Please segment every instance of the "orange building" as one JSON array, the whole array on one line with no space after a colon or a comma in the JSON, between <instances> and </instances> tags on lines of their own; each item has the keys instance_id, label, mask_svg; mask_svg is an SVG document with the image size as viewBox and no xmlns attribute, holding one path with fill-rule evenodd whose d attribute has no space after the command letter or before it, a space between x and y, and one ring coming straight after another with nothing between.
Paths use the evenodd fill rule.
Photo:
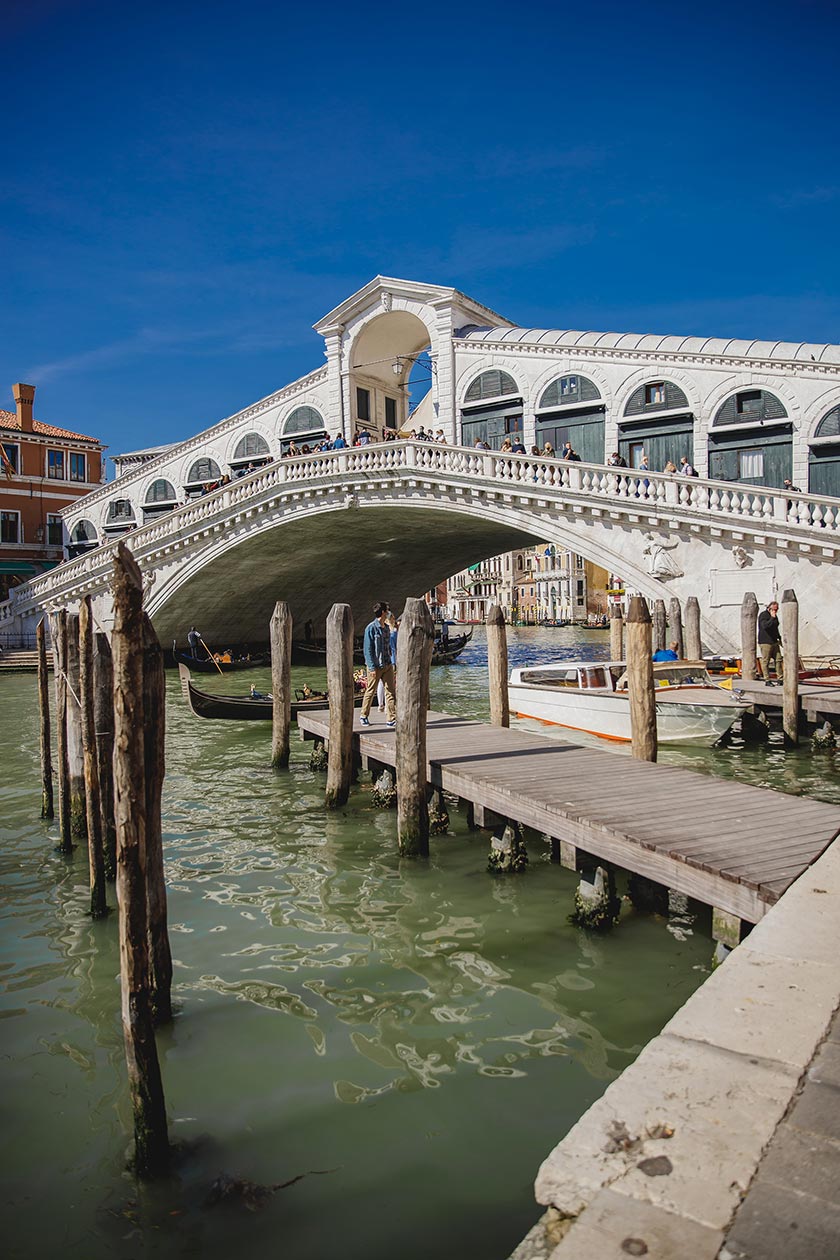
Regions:
<instances>
[{"instance_id":1,"label":"orange building","mask_svg":"<svg viewBox=\"0 0 840 1260\"><path fill-rule=\"evenodd\" d=\"M65 557L65 539L61 511L76 500L90 493L103 479L103 446L97 439L33 420L34 386L19 383L12 386L16 412L0 410L0 579L0 600L7 599L10 588L60 563Z\"/></svg>"}]
</instances>

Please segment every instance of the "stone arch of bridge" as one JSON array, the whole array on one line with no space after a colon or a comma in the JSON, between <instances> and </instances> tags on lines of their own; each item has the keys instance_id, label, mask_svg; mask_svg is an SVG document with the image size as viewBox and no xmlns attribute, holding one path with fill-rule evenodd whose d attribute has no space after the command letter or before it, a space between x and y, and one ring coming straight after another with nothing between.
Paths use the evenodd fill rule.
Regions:
<instances>
[{"instance_id":1,"label":"stone arch of bridge","mask_svg":"<svg viewBox=\"0 0 840 1260\"><path fill-rule=\"evenodd\" d=\"M407 597L421 595L442 580L472 564L515 548L549 541L623 576L626 582L651 600L690 593L653 577L646 569L644 529L607 522L588 526L555 513L540 513L501 502L452 502L373 501L360 507L353 495L321 504L302 504L295 512L272 519L268 512L249 518L238 531L225 531L207 542L199 554L176 563L155 582L147 608L163 642L180 637L193 622L215 641L264 641L275 601L287 600L298 627L311 619L320 629L333 602L350 603L358 626L367 621L371 604L382 598L399 608ZM716 650L726 645L713 626L705 626L704 638Z\"/></svg>"}]
</instances>

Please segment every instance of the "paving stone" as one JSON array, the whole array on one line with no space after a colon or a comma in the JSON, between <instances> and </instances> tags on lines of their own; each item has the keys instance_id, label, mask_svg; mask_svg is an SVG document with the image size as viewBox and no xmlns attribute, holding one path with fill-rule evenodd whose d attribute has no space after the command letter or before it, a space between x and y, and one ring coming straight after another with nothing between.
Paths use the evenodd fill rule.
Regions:
<instances>
[{"instance_id":1,"label":"paving stone","mask_svg":"<svg viewBox=\"0 0 840 1260\"><path fill-rule=\"evenodd\" d=\"M840 1088L840 1045L835 1042L827 1041L820 1049L808 1072L808 1081L827 1084Z\"/></svg>"},{"instance_id":2,"label":"paving stone","mask_svg":"<svg viewBox=\"0 0 840 1260\"><path fill-rule=\"evenodd\" d=\"M825 1035L837 1003L837 965L828 966L755 952L750 947L751 938L734 951L666 1025L664 1032L709 1043L744 1054L786 1063L802 1072L812 1059L815 1047ZM785 1017L779 1019L779 1005L783 1000Z\"/></svg>"},{"instance_id":3,"label":"paving stone","mask_svg":"<svg viewBox=\"0 0 840 1260\"><path fill-rule=\"evenodd\" d=\"M717 1257L723 1238L723 1231L702 1225L649 1204L625 1197L610 1190L602 1190L572 1226L568 1233L551 1254L550 1260L626 1260L632 1256L643 1256L648 1260L712 1260Z\"/></svg>"},{"instance_id":4,"label":"paving stone","mask_svg":"<svg viewBox=\"0 0 840 1260\"><path fill-rule=\"evenodd\" d=\"M576 1217L604 1186L714 1228L725 1228L742 1197L798 1083L799 1073L783 1065L731 1053L712 1046L663 1034L654 1040L583 1116L541 1166L535 1186L537 1201ZM673 1168L669 1175L648 1177L637 1165L654 1156L667 1156ZM632 1142L616 1141L617 1125L623 1125ZM646 1136L661 1131L660 1125L674 1131L670 1138Z\"/></svg>"},{"instance_id":5,"label":"paving stone","mask_svg":"<svg viewBox=\"0 0 840 1260\"><path fill-rule=\"evenodd\" d=\"M741 1207L728 1234L722 1255L737 1260L837 1260L840 1253L840 1208L774 1185L756 1182Z\"/></svg>"},{"instance_id":6,"label":"paving stone","mask_svg":"<svg viewBox=\"0 0 840 1260\"><path fill-rule=\"evenodd\" d=\"M759 1167L755 1184L771 1182L779 1186L832 1202L840 1204L840 1143L810 1131L801 1129L789 1120L781 1125ZM837 1249L840 1255L840 1238Z\"/></svg>"},{"instance_id":7,"label":"paving stone","mask_svg":"<svg viewBox=\"0 0 840 1260\"><path fill-rule=\"evenodd\" d=\"M814 1082L808 1082L796 1102L790 1116L790 1121L798 1127L840 1142L840 1090L831 1085ZM840 1257L840 1245L837 1253Z\"/></svg>"}]
</instances>

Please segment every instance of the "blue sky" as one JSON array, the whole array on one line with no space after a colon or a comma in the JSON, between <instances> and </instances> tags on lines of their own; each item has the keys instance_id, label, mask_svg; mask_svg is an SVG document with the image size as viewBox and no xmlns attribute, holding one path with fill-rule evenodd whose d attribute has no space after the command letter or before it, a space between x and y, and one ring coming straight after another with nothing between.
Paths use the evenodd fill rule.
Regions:
<instances>
[{"instance_id":1,"label":"blue sky","mask_svg":"<svg viewBox=\"0 0 840 1260\"><path fill-rule=\"evenodd\" d=\"M840 7L834 0L717 4L616 3L361 5L146 1L141 5L54 0L5 0L3 33L4 125L0 148L0 232L5 300L0 348L0 406L12 407L10 385L21 379L37 385L36 417L98 436L115 452L187 436L323 363L322 345L310 324L378 272L458 287L518 323L538 326L840 342L840 114L836 89Z\"/></svg>"}]
</instances>

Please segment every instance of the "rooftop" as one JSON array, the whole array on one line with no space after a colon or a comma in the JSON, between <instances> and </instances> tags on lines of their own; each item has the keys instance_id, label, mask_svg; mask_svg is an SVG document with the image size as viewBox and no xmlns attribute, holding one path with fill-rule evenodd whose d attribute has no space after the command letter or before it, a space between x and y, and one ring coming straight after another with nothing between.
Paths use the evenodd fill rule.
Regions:
<instances>
[{"instance_id":1,"label":"rooftop","mask_svg":"<svg viewBox=\"0 0 840 1260\"><path fill-rule=\"evenodd\" d=\"M71 439L94 443L98 443L98 439L34 420L32 431L34 435L49 437ZM0 430L9 429L17 432L21 431L20 422L16 413L0 409Z\"/></svg>"}]
</instances>

